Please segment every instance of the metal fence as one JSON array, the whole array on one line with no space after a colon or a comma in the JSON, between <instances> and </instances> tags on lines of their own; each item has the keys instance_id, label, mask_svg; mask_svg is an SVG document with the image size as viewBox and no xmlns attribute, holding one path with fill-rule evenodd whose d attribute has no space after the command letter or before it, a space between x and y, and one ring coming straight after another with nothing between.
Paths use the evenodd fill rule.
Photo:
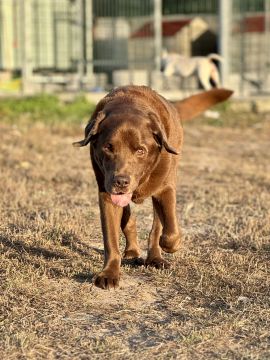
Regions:
<instances>
[{"instance_id":1,"label":"metal fence","mask_svg":"<svg viewBox=\"0 0 270 360\"><path fill-rule=\"evenodd\" d=\"M264 0L257 1L247 0L243 1L237 0L233 5L230 42L231 46L230 59L230 69L231 83L238 91L242 95L249 95L267 93L270 91L270 80L268 75L270 63L270 0Z\"/></svg>"},{"instance_id":2,"label":"metal fence","mask_svg":"<svg viewBox=\"0 0 270 360\"><path fill-rule=\"evenodd\" d=\"M175 75L166 80L160 70L162 48L188 57L203 56L221 51L224 58L222 71L224 82L242 95L264 93L270 90L270 82L268 78L270 59L270 0L135 0L0 0L0 74L7 71L17 75L22 73L24 81L24 90L45 89L49 91L62 89L71 90L83 89L97 91L129 83L150 85L157 89L198 89L198 79L195 73L187 78Z\"/></svg>"}]
</instances>

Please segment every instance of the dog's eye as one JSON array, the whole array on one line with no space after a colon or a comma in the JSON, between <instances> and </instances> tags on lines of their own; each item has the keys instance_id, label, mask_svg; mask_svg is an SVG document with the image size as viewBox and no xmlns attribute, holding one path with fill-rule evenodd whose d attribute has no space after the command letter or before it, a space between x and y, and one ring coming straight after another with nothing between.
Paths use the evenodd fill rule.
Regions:
<instances>
[{"instance_id":1,"label":"dog's eye","mask_svg":"<svg viewBox=\"0 0 270 360\"><path fill-rule=\"evenodd\" d=\"M103 146L104 151L108 152L112 152L113 151L113 147L112 144L108 143Z\"/></svg>"},{"instance_id":2,"label":"dog's eye","mask_svg":"<svg viewBox=\"0 0 270 360\"><path fill-rule=\"evenodd\" d=\"M144 148L139 148L136 150L136 154L137 156L141 156L145 155L146 151L146 149Z\"/></svg>"}]
</instances>

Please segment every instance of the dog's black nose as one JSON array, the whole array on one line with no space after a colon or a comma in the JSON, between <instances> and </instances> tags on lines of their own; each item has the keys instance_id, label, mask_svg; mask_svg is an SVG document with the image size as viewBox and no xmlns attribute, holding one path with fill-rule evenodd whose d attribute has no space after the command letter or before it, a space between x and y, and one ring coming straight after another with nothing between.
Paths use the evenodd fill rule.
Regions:
<instances>
[{"instance_id":1,"label":"dog's black nose","mask_svg":"<svg viewBox=\"0 0 270 360\"><path fill-rule=\"evenodd\" d=\"M130 183L130 177L125 175L118 175L120 176L115 176L113 181L114 185L115 186L123 188L123 187L127 187Z\"/></svg>"}]
</instances>

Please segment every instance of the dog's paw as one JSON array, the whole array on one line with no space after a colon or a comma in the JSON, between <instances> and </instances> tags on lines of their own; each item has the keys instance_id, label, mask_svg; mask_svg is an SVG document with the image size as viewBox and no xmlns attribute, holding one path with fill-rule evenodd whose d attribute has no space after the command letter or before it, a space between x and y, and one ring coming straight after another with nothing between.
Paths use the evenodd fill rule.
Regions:
<instances>
[{"instance_id":1,"label":"dog's paw","mask_svg":"<svg viewBox=\"0 0 270 360\"><path fill-rule=\"evenodd\" d=\"M140 258L140 251L136 249L129 249L125 250L123 255L123 259L133 259Z\"/></svg>"},{"instance_id":2,"label":"dog's paw","mask_svg":"<svg viewBox=\"0 0 270 360\"><path fill-rule=\"evenodd\" d=\"M102 289L109 290L113 288L115 289L116 288L119 286L119 282L120 278L119 274L116 274L112 272L107 271L103 271L97 275L94 281L95 286L96 286Z\"/></svg>"},{"instance_id":3,"label":"dog's paw","mask_svg":"<svg viewBox=\"0 0 270 360\"><path fill-rule=\"evenodd\" d=\"M170 267L170 263L164 259L160 257L156 257L154 258L147 258L145 264L147 266L153 267L157 269L168 269Z\"/></svg>"},{"instance_id":4,"label":"dog's paw","mask_svg":"<svg viewBox=\"0 0 270 360\"><path fill-rule=\"evenodd\" d=\"M165 235L165 234L160 237L160 239L159 244L163 251L169 253L173 253L180 249L181 243L181 236L180 234L172 235Z\"/></svg>"}]
</instances>

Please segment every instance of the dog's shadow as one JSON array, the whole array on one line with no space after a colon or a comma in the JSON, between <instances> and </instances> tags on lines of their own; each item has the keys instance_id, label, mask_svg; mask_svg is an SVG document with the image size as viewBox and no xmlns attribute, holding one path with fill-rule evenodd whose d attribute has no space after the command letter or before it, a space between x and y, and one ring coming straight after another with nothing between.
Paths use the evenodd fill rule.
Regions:
<instances>
[{"instance_id":1,"label":"dog's shadow","mask_svg":"<svg viewBox=\"0 0 270 360\"><path fill-rule=\"evenodd\" d=\"M32 255L45 258L46 259L65 259L66 257L62 254L60 254L54 251L46 249L46 248L40 246L36 246L28 245L24 242L20 240L12 240L8 237L2 234L0 234L0 243L4 248L8 248L13 250L17 253L21 254L23 253Z\"/></svg>"},{"instance_id":2,"label":"dog's shadow","mask_svg":"<svg viewBox=\"0 0 270 360\"><path fill-rule=\"evenodd\" d=\"M90 274L87 272L81 272L73 276L73 279L78 282L81 283L93 283L94 280L96 276L96 274ZM121 266L127 266L131 268L135 268L146 265L145 264L145 260L143 258L139 257L140 258L128 259L122 259L121 262ZM89 249L93 250L100 254L104 254L104 250L101 250L95 247L88 246L88 250Z\"/></svg>"},{"instance_id":3,"label":"dog's shadow","mask_svg":"<svg viewBox=\"0 0 270 360\"><path fill-rule=\"evenodd\" d=\"M98 248L94 246L93 246L83 243L77 239L75 243L65 244L65 246L68 246L71 250L75 251L79 254L85 256L90 256L90 254L94 252L102 256L103 259L105 251L103 250ZM145 260L143 258L139 257L138 258L126 259L122 259L121 262L121 266L127 266L131 268L135 268L146 265L145 264ZM81 272L73 276L74 280L80 283L84 283L88 282L93 283L93 281L96 275L95 273L90 274L87 272Z\"/></svg>"},{"instance_id":4,"label":"dog's shadow","mask_svg":"<svg viewBox=\"0 0 270 360\"><path fill-rule=\"evenodd\" d=\"M42 246L36 246L31 244L27 244L25 241L17 239L13 239L5 233L0 233L0 244L3 252L6 252L6 256L11 260L16 258L20 264L30 266L37 270L44 269L44 261L45 263L45 271L48 276L54 278L63 278L67 277L66 267L61 265L57 266L57 259L60 263L70 257L60 251L48 249ZM77 253L83 262L85 258L89 259L95 257L93 254L97 254L100 255L101 262L104 255L104 250L98 248L84 243L77 238L70 240L64 239L61 243L62 246L68 248L71 253ZM95 276L95 273L90 270L76 272L76 269L72 269L77 273L71 276L72 279L80 283L92 283ZM140 258L133 259L122 259L121 265L135 268L136 267L144 265L144 259Z\"/></svg>"},{"instance_id":5,"label":"dog's shadow","mask_svg":"<svg viewBox=\"0 0 270 360\"><path fill-rule=\"evenodd\" d=\"M44 268L47 275L52 278L64 278L68 276L67 274L66 267L62 265L63 261L67 259L67 255L62 253L59 251L51 250L41 246L30 245L25 242L21 240L14 240L6 234L1 233L0 236L0 246L2 249L2 253L4 253L7 258L11 260L16 259L22 266L27 265L32 267L37 270L42 270L44 273ZM76 280L87 281L91 282L94 276L94 273L88 270L84 272L79 272L72 277ZM72 246L71 249L74 253L74 249L80 255L91 256L91 253L83 250L79 248ZM96 248L90 250L93 250L103 255L103 251ZM57 260L59 260L61 265L58 267Z\"/></svg>"},{"instance_id":6,"label":"dog's shadow","mask_svg":"<svg viewBox=\"0 0 270 360\"><path fill-rule=\"evenodd\" d=\"M121 264L121 266L126 266L134 268L142 266L146 265L145 264L145 260L141 257L136 257L138 258L126 259L122 259Z\"/></svg>"},{"instance_id":7,"label":"dog's shadow","mask_svg":"<svg viewBox=\"0 0 270 360\"><path fill-rule=\"evenodd\" d=\"M92 246L82 242L81 242L77 237L75 241L68 241L62 242L62 245L66 246L70 249L77 252L79 254L83 256L90 256L92 252L94 252L100 255L104 256L104 250L98 248L94 246ZM138 258L126 259L122 259L121 263L121 267L122 266L136 267L145 265L145 260L141 257L136 257Z\"/></svg>"}]
</instances>

